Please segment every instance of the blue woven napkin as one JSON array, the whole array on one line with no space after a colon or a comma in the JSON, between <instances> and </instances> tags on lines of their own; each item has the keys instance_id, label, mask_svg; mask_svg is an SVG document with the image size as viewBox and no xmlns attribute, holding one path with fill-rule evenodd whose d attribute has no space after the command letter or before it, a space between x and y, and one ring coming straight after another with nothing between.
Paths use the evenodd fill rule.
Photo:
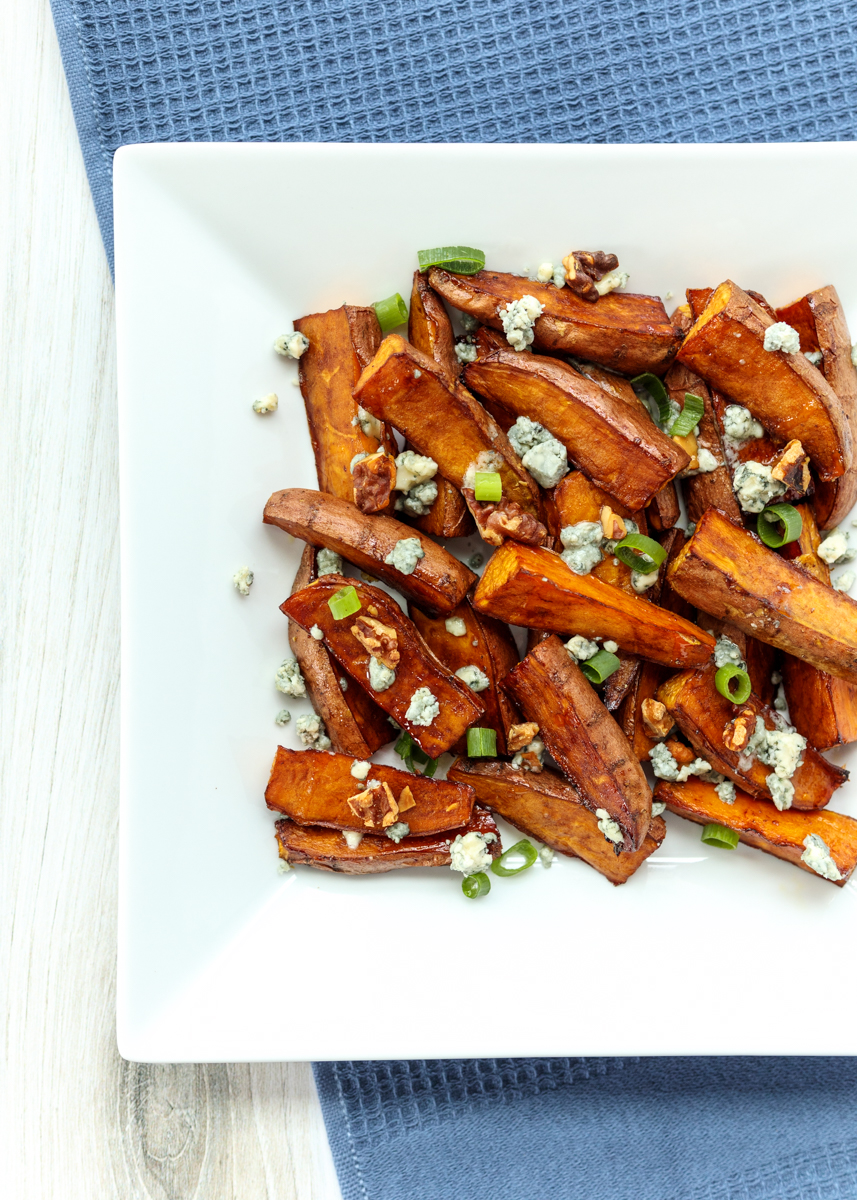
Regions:
<instances>
[{"instance_id":1,"label":"blue woven napkin","mask_svg":"<svg viewBox=\"0 0 857 1200\"><path fill-rule=\"evenodd\" d=\"M467 141L593 141L600 142L833 140L854 138L857 55L852 5L820 0L765 5L753 0L605 0L598 5L550 0L293 0L284 4L261 0L53 0L53 9L83 152L109 260L112 266L112 154L123 143L172 140ZM315 1074L345 1200L444 1200L489 1195L496 1200L849 1200L857 1198L856 1059L552 1059L320 1064ZM667 1019L669 997L653 997L652 1020ZM764 1020L764 1014L734 1012L729 1020Z\"/></svg>"}]
</instances>

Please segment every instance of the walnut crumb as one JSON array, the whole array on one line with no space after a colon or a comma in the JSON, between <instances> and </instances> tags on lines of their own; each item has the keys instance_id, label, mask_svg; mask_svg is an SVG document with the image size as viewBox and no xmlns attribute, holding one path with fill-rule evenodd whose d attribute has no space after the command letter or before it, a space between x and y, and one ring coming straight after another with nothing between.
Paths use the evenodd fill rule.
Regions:
<instances>
[{"instance_id":1,"label":"walnut crumb","mask_svg":"<svg viewBox=\"0 0 857 1200\"><path fill-rule=\"evenodd\" d=\"M356 817L360 818L366 827L372 829L385 829L395 822L399 812L399 807L388 784L384 782L379 784L374 780L375 786L346 799L346 803Z\"/></svg>"},{"instance_id":2,"label":"walnut crumb","mask_svg":"<svg viewBox=\"0 0 857 1200\"><path fill-rule=\"evenodd\" d=\"M641 708L642 719L647 732L656 739L661 739L666 737L674 726L675 722L663 703L653 699L644 699Z\"/></svg>"},{"instance_id":3,"label":"walnut crumb","mask_svg":"<svg viewBox=\"0 0 857 1200\"><path fill-rule=\"evenodd\" d=\"M620 260L614 255L599 251L594 252L584 251L573 251L561 260L567 273L566 286L583 299L595 303L599 298L599 292L595 285L599 281L608 273L618 268Z\"/></svg>"},{"instance_id":4,"label":"walnut crumb","mask_svg":"<svg viewBox=\"0 0 857 1200\"><path fill-rule=\"evenodd\" d=\"M410 810L417 805L410 788L407 784L402 790L398 800L398 809L400 814Z\"/></svg>"},{"instance_id":5,"label":"walnut crumb","mask_svg":"<svg viewBox=\"0 0 857 1200\"><path fill-rule=\"evenodd\" d=\"M687 435L675 435L670 439L690 456L690 462L685 470L699 470L698 445L695 435L692 432Z\"/></svg>"},{"instance_id":6,"label":"walnut crumb","mask_svg":"<svg viewBox=\"0 0 857 1200\"><path fill-rule=\"evenodd\" d=\"M513 754L521 750L532 742L539 732L539 725L533 721L511 726L507 735L507 749L509 754Z\"/></svg>"},{"instance_id":7,"label":"walnut crumb","mask_svg":"<svg viewBox=\"0 0 857 1200\"><path fill-rule=\"evenodd\" d=\"M605 538L609 540L621 540L625 538L627 532L624 520L618 514L614 513L610 506L605 505L601 507L600 514L600 520L603 533Z\"/></svg>"},{"instance_id":8,"label":"walnut crumb","mask_svg":"<svg viewBox=\"0 0 857 1200\"><path fill-rule=\"evenodd\" d=\"M723 733L724 744L727 749L734 752L739 752L744 749L755 730L755 714L752 708L745 708L725 726Z\"/></svg>"},{"instance_id":9,"label":"walnut crumb","mask_svg":"<svg viewBox=\"0 0 857 1200\"><path fill-rule=\"evenodd\" d=\"M786 445L782 454L772 467L771 472L772 478L784 483L787 487L802 493L807 492L810 482L809 458L799 440L792 440Z\"/></svg>"},{"instance_id":10,"label":"walnut crumb","mask_svg":"<svg viewBox=\"0 0 857 1200\"><path fill-rule=\"evenodd\" d=\"M356 617L355 622L350 631L367 651L372 656L393 671L400 661L400 653L397 640L397 630L374 618L361 615Z\"/></svg>"}]
</instances>

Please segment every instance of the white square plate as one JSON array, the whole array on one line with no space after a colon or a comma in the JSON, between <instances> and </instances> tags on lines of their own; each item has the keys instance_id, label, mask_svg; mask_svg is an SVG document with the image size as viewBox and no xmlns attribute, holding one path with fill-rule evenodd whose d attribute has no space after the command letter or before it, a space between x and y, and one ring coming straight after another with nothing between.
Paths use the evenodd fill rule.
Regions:
<instances>
[{"instance_id":1,"label":"white square plate","mask_svg":"<svg viewBox=\"0 0 857 1200\"><path fill-rule=\"evenodd\" d=\"M273 721L283 702L272 679L287 650L287 623L277 607L289 592L301 545L260 521L264 500L279 487L315 485L314 466L294 366L272 353L272 342L300 314L409 291L418 247L459 242L485 248L489 266L515 271L582 246L616 252L636 291L664 294L733 278L783 304L828 281L835 283L857 330L857 246L854 235L855 145L609 146L172 144L123 148L116 155L115 194L121 440L123 565L121 883L118 1029L121 1054L142 1061L216 1061L620 1054L857 1053L857 1025L853 1021L857 888L838 888L745 846L730 854L701 845L698 827L669 815L667 842L626 886L615 888L580 862L564 859L495 885L487 900L465 901L457 877L442 869L357 878L300 869L281 876L263 791L277 741L298 744ZM238 597L230 575L245 563L257 572L250 597ZM277 414L259 418L250 403L271 390L281 397ZM857 815L857 788L846 785L833 807ZM848 765L852 749L831 756ZM295 716L309 703L288 702Z\"/></svg>"}]
</instances>

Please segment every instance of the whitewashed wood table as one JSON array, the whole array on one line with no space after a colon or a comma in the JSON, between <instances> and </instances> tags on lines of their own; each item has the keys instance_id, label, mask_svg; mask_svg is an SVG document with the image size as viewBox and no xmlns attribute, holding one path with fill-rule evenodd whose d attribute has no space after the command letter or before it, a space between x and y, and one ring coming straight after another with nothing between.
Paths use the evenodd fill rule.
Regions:
<instances>
[{"instance_id":1,"label":"whitewashed wood table","mask_svg":"<svg viewBox=\"0 0 857 1200\"><path fill-rule=\"evenodd\" d=\"M0 975L4 989L2 1194L10 1200L292 1200L336 1200L340 1197L309 1065L144 1066L123 1062L116 1051L114 1028L118 740L119 578L116 394L112 287L88 188L47 0L6 0L0 7L0 252L4 271L0 318L0 403L2 407L2 646L0 712L3 739L0 844L3 909Z\"/></svg>"}]
</instances>

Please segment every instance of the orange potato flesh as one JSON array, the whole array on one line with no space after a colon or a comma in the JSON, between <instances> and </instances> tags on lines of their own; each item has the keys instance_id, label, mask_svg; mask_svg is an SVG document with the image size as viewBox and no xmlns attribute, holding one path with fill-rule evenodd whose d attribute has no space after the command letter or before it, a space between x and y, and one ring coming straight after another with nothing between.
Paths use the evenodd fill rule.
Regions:
<instances>
[{"instance_id":1,"label":"orange potato flesh","mask_svg":"<svg viewBox=\"0 0 857 1200\"><path fill-rule=\"evenodd\" d=\"M608 293L594 304L583 300L566 287L559 288L513 275L483 270L472 276L457 275L433 267L429 273L429 283L447 302L497 330L503 330L498 309L526 295L534 296L545 309L534 325L534 348L571 354L629 375L650 371L661 375L675 355L681 337L671 324L660 298L633 294Z\"/></svg>"},{"instance_id":2,"label":"orange potato flesh","mask_svg":"<svg viewBox=\"0 0 857 1200\"><path fill-rule=\"evenodd\" d=\"M525 416L543 425L566 449L571 459L599 486L634 511L640 509L689 462L688 456L647 417L562 361L538 355L520 355L511 350L499 350L466 366L462 374L468 386L493 402L503 405L517 416Z\"/></svg>"},{"instance_id":3,"label":"orange potato flesh","mask_svg":"<svg viewBox=\"0 0 857 1200\"><path fill-rule=\"evenodd\" d=\"M730 280L716 288L707 305L681 345L678 358L717 389L748 408L773 435L785 441L800 439L822 481L841 477L849 460L851 441L849 428L838 398L824 378L801 354L764 350L765 331L774 322L755 301Z\"/></svg>"},{"instance_id":4,"label":"orange potato flesh","mask_svg":"<svg viewBox=\"0 0 857 1200\"><path fill-rule=\"evenodd\" d=\"M621 376L596 364L574 359L570 363L580 374L599 385L617 399L628 405L640 415L651 422L651 415L645 403L637 394L629 381ZM508 349L507 343L498 348Z\"/></svg>"},{"instance_id":5,"label":"orange potato flesh","mask_svg":"<svg viewBox=\"0 0 857 1200\"><path fill-rule=\"evenodd\" d=\"M718 510L709 510L701 519L692 538L668 569L668 579L672 587L700 610L722 620L729 621L749 635L785 651L839 677L857 682L857 602L815 579L762 544L757 538L731 522Z\"/></svg>"},{"instance_id":6,"label":"orange potato flesh","mask_svg":"<svg viewBox=\"0 0 857 1200\"><path fill-rule=\"evenodd\" d=\"M358 452L374 453L380 446L395 454L395 444L386 428L381 442L363 433L352 421L357 416L357 405L351 392L363 368L376 352L381 340L381 332L374 309L345 305L338 309L307 316L294 321L294 329L309 338L310 346L299 359L299 377L316 464L319 489L345 500L352 500L353 490L350 463Z\"/></svg>"},{"instance_id":7,"label":"orange potato flesh","mask_svg":"<svg viewBox=\"0 0 857 1200\"><path fill-rule=\"evenodd\" d=\"M414 804L394 818L408 823L412 835L432 834L466 825L471 815L475 794L466 782L439 781L374 762L365 781L361 781L351 774L352 765L359 760L354 757L309 749L294 751L278 746L265 796L267 807L283 814L300 825L320 826L367 833L366 822L349 807L346 800L366 790L370 782L377 780L388 785L397 803L406 788L410 790Z\"/></svg>"},{"instance_id":8,"label":"orange potato flesh","mask_svg":"<svg viewBox=\"0 0 857 1200\"><path fill-rule=\"evenodd\" d=\"M719 508L734 519L741 520L741 512L733 491L730 471L726 463L711 393L703 380L684 363L676 362L671 367L664 379L665 386L672 399L683 407L686 394L698 395L705 405L696 439L699 449L705 449L715 457L720 465L712 471L684 477L682 484L689 521L696 523L704 511L711 507Z\"/></svg>"},{"instance_id":9,"label":"orange potato flesh","mask_svg":"<svg viewBox=\"0 0 857 1200\"><path fill-rule=\"evenodd\" d=\"M612 640L629 653L677 667L702 665L712 654L716 640L684 618L590 576L578 576L554 553L543 548L522 546L507 542L492 555L474 593L475 608L514 625Z\"/></svg>"},{"instance_id":10,"label":"orange potato flesh","mask_svg":"<svg viewBox=\"0 0 857 1200\"><path fill-rule=\"evenodd\" d=\"M471 832L494 835L495 839L486 846L493 859L502 853L500 835L493 817L483 809L475 808L469 823L456 830L420 837L406 837L398 844L385 836L366 835L355 849L349 848L340 832L328 829L300 826L288 820L278 820L275 825L280 858L292 865L305 865L319 869L352 874L374 874L410 867L449 866L451 861L450 845L456 835Z\"/></svg>"},{"instance_id":11,"label":"orange potato flesh","mask_svg":"<svg viewBox=\"0 0 857 1200\"><path fill-rule=\"evenodd\" d=\"M474 787L478 804L492 810L523 833L538 840L560 854L579 858L616 885L624 884L665 839L666 827L661 817L653 818L640 850L616 854L614 847L599 830L597 817L583 805L573 785L548 768L536 775L515 769L510 764L495 762L488 763L458 759L450 769L447 777Z\"/></svg>"},{"instance_id":12,"label":"orange potato flesh","mask_svg":"<svg viewBox=\"0 0 857 1200\"><path fill-rule=\"evenodd\" d=\"M660 664L649 662L643 662L640 673L626 697L620 718L623 731L631 744L635 755L640 762L648 761L652 748L658 740L650 735L642 716L643 701L655 699L665 675L665 668Z\"/></svg>"},{"instance_id":13,"label":"orange potato flesh","mask_svg":"<svg viewBox=\"0 0 857 1200\"><path fill-rule=\"evenodd\" d=\"M412 606L410 615L417 629L432 651L452 673L471 664L477 667L490 679L490 686L477 694L485 710L480 719L481 727L493 728L497 733L497 753L504 757L507 753L507 735L510 728L522 720L516 708L500 686L500 682L519 660L518 651L511 633L505 624L476 611L466 599L453 613L451 619L461 619L467 628L463 637L450 633L446 626L447 617L432 618ZM466 736L455 749L457 753L466 753Z\"/></svg>"},{"instance_id":14,"label":"orange potato flesh","mask_svg":"<svg viewBox=\"0 0 857 1200\"><path fill-rule=\"evenodd\" d=\"M604 809L618 825L624 836L623 850L640 850L651 822L651 794L648 783L625 735L603 705L595 691L558 638L551 637L541 643L507 676L504 685L517 702L528 720L537 722L545 745L566 776L573 782L583 803L592 810Z\"/></svg>"},{"instance_id":15,"label":"orange potato flesh","mask_svg":"<svg viewBox=\"0 0 857 1200\"><path fill-rule=\"evenodd\" d=\"M357 616L366 615L395 630L401 658L395 669L395 681L385 690L371 692L376 703L403 728L429 757L436 758L459 740L470 725L477 723L484 710L476 695L439 661L394 600L383 590L332 573L324 576L283 603L280 610L308 631L317 625L323 634L324 645L345 669L361 686L368 687L370 653L352 632ZM415 723L405 716L414 694L419 688L428 688L439 704L440 712L428 726ZM361 612L338 620L333 617L328 601L343 587L354 587L362 606Z\"/></svg>"},{"instance_id":16,"label":"orange potato flesh","mask_svg":"<svg viewBox=\"0 0 857 1200\"><path fill-rule=\"evenodd\" d=\"M743 752L727 749L724 740L724 729L739 713L750 709L755 717L761 717L769 731L777 728L774 711L752 694L743 705L736 705L718 692L714 683L716 668L713 663L701 670L683 672L674 676L661 686L657 697L668 709L679 727L700 757L754 796L771 801L766 780L774 772L753 756L748 762ZM828 804L834 791L847 780L848 772L830 763L808 745L801 763L790 780L795 788L792 807L803 810L822 808Z\"/></svg>"},{"instance_id":17,"label":"orange potato flesh","mask_svg":"<svg viewBox=\"0 0 857 1200\"><path fill-rule=\"evenodd\" d=\"M721 800L712 783L691 779L684 783L658 781L653 798L666 803L670 812L702 825L715 823L738 832L741 842L788 861L812 874L817 874L802 861L805 837L813 833L825 842L842 877L836 886L843 886L851 876L857 863L857 820L832 811L803 812L793 809L781 812L770 804L753 798L741 791L736 792L735 802L731 805Z\"/></svg>"},{"instance_id":18,"label":"orange potato flesh","mask_svg":"<svg viewBox=\"0 0 857 1200\"><path fill-rule=\"evenodd\" d=\"M476 575L430 538L420 536L410 527L390 517L363 514L352 504L319 492L295 488L273 493L265 507L263 521L276 526L313 546L330 548L358 568L383 580L428 611L450 613L460 602L476 579ZM424 554L411 574L406 575L385 561L399 540L418 538Z\"/></svg>"},{"instance_id":19,"label":"orange potato flesh","mask_svg":"<svg viewBox=\"0 0 857 1200\"><path fill-rule=\"evenodd\" d=\"M635 521L643 534L647 533L646 513L642 511L632 511L593 483L580 471L571 471L553 488L546 493L545 508L549 531L558 543L562 528L584 521L599 522L603 507L610 507L613 513L622 518L629 518ZM605 582L621 588L630 594L635 595L631 583L632 569L618 559L618 566L612 555L607 555L591 570L591 575Z\"/></svg>"}]
</instances>

